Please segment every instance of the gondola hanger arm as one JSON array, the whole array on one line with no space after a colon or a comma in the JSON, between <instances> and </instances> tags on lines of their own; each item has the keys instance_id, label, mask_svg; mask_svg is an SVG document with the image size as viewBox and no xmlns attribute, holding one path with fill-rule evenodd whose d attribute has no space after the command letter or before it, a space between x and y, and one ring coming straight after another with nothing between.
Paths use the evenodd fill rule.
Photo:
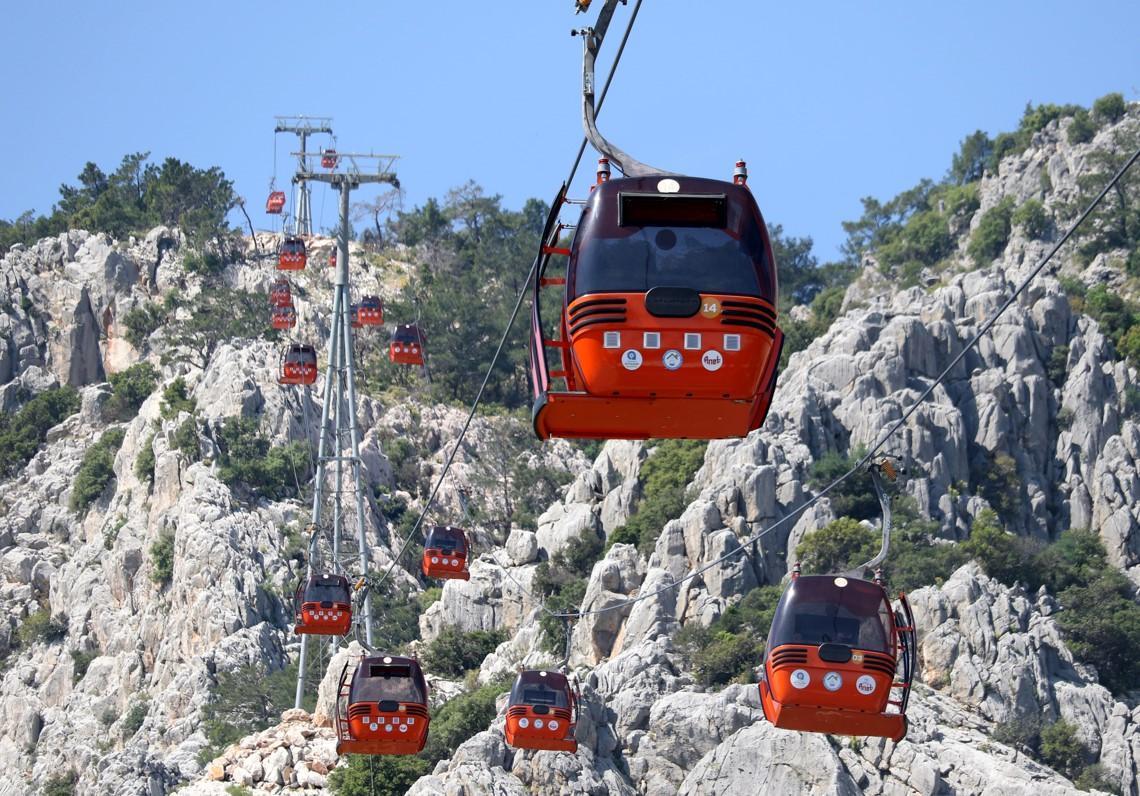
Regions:
<instances>
[{"instance_id":1,"label":"gondola hanger arm","mask_svg":"<svg viewBox=\"0 0 1140 796\"><path fill-rule=\"evenodd\" d=\"M890 536L892 528L892 516L890 498L886 491L884 481L895 482L901 469L889 456L880 456L867 465L875 492L881 508L882 520L882 540L879 552L871 559L859 567L844 574L854 577L861 577L866 570L877 571L886 559L889 551Z\"/></svg>"},{"instance_id":2,"label":"gondola hanger arm","mask_svg":"<svg viewBox=\"0 0 1140 796\"><path fill-rule=\"evenodd\" d=\"M674 173L645 164L637 160L604 137L596 127L595 72L596 58L617 5L627 0L606 0L594 26L572 30L570 34L582 36L584 45L582 106L583 124L586 136L592 146L627 177L668 176ZM590 4L589 0L584 3L579 0L577 4L578 13L586 10Z\"/></svg>"}]
</instances>

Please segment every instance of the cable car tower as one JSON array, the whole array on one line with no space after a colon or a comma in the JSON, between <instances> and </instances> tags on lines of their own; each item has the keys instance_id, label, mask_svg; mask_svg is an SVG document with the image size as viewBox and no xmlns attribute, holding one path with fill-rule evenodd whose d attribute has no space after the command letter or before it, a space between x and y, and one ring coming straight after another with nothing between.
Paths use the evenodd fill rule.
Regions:
<instances>
[{"instance_id":1,"label":"cable car tower","mask_svg":"<svg viewBox=\"0 0 1140 796\"><path fill-rule=\"evenodd\" d=\"M339 225L329 343L309 541L308 574L320 573L322 566L322 537L328 538L331 560L323 569L340 574L351 572L350 565L357 563L356 577L366 577L370 566L366 533L364 495L361 482L360 435L355 413L354 351L349 263L350 192L365 183L387 183L398 188L399 182L392 168L397 156L368 154L338 154L338 171L317 171L310 167L309 159L320 158L323 154L302 152L295 153L301 165L293 180L302 185L310 181L327 183L339 192ZM345 554L342 543L345 520L341 499L347 467L354 486L357 533L358 559ZM295 703L299 708L302 703L309 635L302 635ZM367 597L354 620L364 631L364 640L369 647L373 642L371 609ZM331 527L323 528L325 502L329 497L332 505ZM327 494L326 479L328 465L333 467L335 489ZM358 163L375 162L375 171L363 172Z\"/></svg>"},{"instance_id":2,"label":"cable car tower","mask_svg":"<svg viewBox=\"0 0 1140 796\"><path fill-rule=\"evenodd\" d=\"M296 224L295 234L302 236L312 235L312 224L310 194L307 180L311 178L308 174L308 163L307 140L310 135L319 134L333 135L330 117L286 116L276 116L275 133L292 133L298 136L300 143L300 153L295 153L298 157L298 170L292 181L298 186L298 191L294 215Z\"/></svg>"}]
</instances>

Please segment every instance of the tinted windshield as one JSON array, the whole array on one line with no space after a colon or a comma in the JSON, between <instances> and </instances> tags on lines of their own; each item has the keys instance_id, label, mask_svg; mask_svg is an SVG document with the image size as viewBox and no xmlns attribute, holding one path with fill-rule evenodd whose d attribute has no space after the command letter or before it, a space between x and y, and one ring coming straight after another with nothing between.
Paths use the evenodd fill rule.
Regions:
<instances>
[{"instance_id":1,"label":"tinted windshield","mask_svg":"<svg viewBox=\"0 0 1140 796\"><path fill-rule=\"evenodd\" d=\"M616 196L597 196L584 210L575 242L571 298L594 292L644 292L656 286L685 287L704 293L738 294L773 299L774 285L769 283L771 270L761 228L749 199L747 204L734 196L655 196L638 193L620 193Z\"/></svg>"},{"instance_id":2,"label":"tinted windshield","mask_svg":"<svg viewBox=\"0 0 1140 796\"><path fill-rule=\"evenodd\" d=\"M465 540L462 533L445 527L437 527L432 529L425 543L425 549L438 549L448 553L455 552L465 552Z\"/></svg>"},{"instance_id":3,"label":"tinted windshield","mask_svg":"<svg viewBox=\"0 0 1140 796\"><path fill-rule=\"evenodd\" d=\"M791 584L779 602L768 644L769 650L783 644L819 645L825 643L838 643L861 649L890 652L889 609L881 587L865 581L824 576L802 576ZM844 580L847 585L839 588L835 582Z\"/></svg>"},{"instance_id":4,"label":"tinted windshield","mask_svg":"<svg viewBox=\"0 0 1140 796\"><path fill-rule=\"evenodd\" d=\"M403 665L364 664L354 677L350 702L377 702L385 700L404 702L424 702L427 698L413 674L410 666Z\"/></svg>"},{"instance_id":5,"label":"tinted windshield","mask_svg":"<svg viewBox=\"0 0 1140 796\"><path fill-rule=\"evenodd\" d=\"M349 596L347 586L337 579L321 579L308 584L304 594L304 602L332 602L349 603Z\"/></svg>"},{"instance_id":6,"label":"tinted windshield","mask_svg":"<svg viewBox=\"0 0 1140 796\"><path fill-rule=\"evenodd\" d=\"M511 704L544 705L565 708L569 707L564 686L566 681L561 676L544 678L536 672L522 673L512 689L511 698ZM550 679L549 683L544 681Z\"/></svg>"},{"instance_id":7,"label":"tinted windshield","mask_svg":"<svg viewBox=\"0 0 1140 796\"><path fill-rule=\"evenodd\" d=\"M398 342L421 342L424 336L419 332L415 326L399 326L393 331L392 340Z\"/></svg>"}]
</instances>

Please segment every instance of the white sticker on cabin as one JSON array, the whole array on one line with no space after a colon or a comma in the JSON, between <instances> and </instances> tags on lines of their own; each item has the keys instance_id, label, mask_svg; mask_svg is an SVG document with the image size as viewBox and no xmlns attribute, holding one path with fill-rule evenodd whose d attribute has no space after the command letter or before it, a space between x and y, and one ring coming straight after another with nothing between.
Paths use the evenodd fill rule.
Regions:
<instances>
[{"instance_id":1,"label":"white sticker on cabin","mask_svg":"<svg viewBox=\"0 0 1140 796\"><path fill-rule=\"evenodd\" d=\"M810 683L810 675L805 669L796 669L791 674L789 679L792 686L797 689L805 689Z\"/></svg>"},{"instance_id":2,"label":"white sticker on cabin","mask_svg":"<svg viewBox=\"0 0 1140 796\"><path fill-rule=\"evenodd\" d=\"M684 338L684 348L687 350L699 350L702 346L701 335L698 333L685 333Z\"/></svg>"},{"instance_id":3,"label":"white sticker on cabin","mask_svg":"<svg viewBox=\"0 0 1140 796\"><path fill-rule=\"evenodd\" d=\"M621 363L627 370L634 371L638 370L643 365L643 357L641 353L635 349L629 349L622 353Z\"/></svg>"},{"instance_id":4,"label":"white sticker on cabin","mask_svg":"<svg viewBox=\"0 0 1140 796\"><path fill-rule=\"evenodd\" d=\"M660 193L678 193L680 190L680 185L678 181L672 178L666 178L661 180L657 184L657 188Z\"/></svg>"},{"instance_id":5,"label":"white sticker on cabin","mask_svg":"<svg viewBox=\"0 0 1140 796\"><path fill-rule=\"evenodd\" d=\"M724 357L717 350L710 350L703 353L701 359L701 364L707 371L714 372L720 369L724 363Z\"/></svg>"},{"instance_id":6,"label":"white sticker on cabin","mask_svg":"<svg viewBox=\"0 0 1140 796\"><path fill-rule=\"evenodd\" d=\"M842 676L837 672L832 671L826 673L823 679L823 686L829 691L833 692L839 690L842 686Z\"/></svg>"},{"instance_id":7,"label":"white sticker on cabin","mask_svg":"<svg viewBox=\"0 0 1140 796\"><path fill-rule=\"evenodd\" d=\"M609 349L621 348L621 339L620 332L616 331L606 331L604 334L604 348Z\"/></svg>"},{"instance_id":8,"label":"white sticker on cabin","mask_svg":"<svg viewBox=\"0 0 1140 796\"><path fill-rule=\"evenodd\" d=\"M723 340L723 346L726 351L741 351L741 336L738 334L725 334Z\"/></svg>"},{"instance_id":9,"label":"white sticker on cabin","mask_svg":"<svg viewBox=\"0 0 1140 796\"><path fill-rule=\"evenodd\" d=\"M864 695L870 695L874 693L877 685L873 677L869 675L861 675L856 682L856 687L859 692Z\"/></svg>"},{"instance_id":10,"label":"white sticker on cabin","mask_svg":"<svg viewBox=\"0 0 1140 796\"><path fill-rule=\"evenodd\" d=\"M674 349L672 349L664 353L662 360L664 367L670 371L675 371L682 367L683 361L682 353Z\"/></svg>"},{"instance_id":11,"label":"white sticker on cabin","mask_svg":"<svg viewBox=\"0 0 1140 796\"><path fill-rule=\"evenodd\" d=\"M643 337L643 347L647 349L659 349L661 344L659 332L644 332Z\"/></svg>"}]
</instances>

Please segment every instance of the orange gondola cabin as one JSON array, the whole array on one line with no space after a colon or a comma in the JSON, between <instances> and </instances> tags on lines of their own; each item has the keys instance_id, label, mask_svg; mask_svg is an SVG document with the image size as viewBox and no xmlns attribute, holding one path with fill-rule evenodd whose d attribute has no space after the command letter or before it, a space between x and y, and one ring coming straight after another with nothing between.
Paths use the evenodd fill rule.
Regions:
<instances>
[{"instance_id":1,"label":"orange gondola cabin","mask_svg":"<svg viewBox=\"0 0 1140 796\"><path fill-rule=\"evenodd\" d=\"M279 278L272 283L269 294L271 307L285 307L293 305L291 290L291 286L288 280L284 278Z\"/></svg>"},{"instance_id":2,"label":"orange gondola cabin","mask_svg":"<svg viewBox=\"0 0 1140 796\"><path fill-rule=\"evenodd\" d=\"M278 250L278 260L277 269L282 270L303 270L307 262L307 254L304 240L300 236L289 235L284 238Z\"/></svg>"},{"instance_id":3,"label":"orange gondola cabin","mask_svg":"<svg viewBox=\"0 0 1140 796\"><path fill-rule=\"evenodd\" d=\"M286 194L282 191L271 191L267 199L266 206L266 214L279 214L283 211L286 201Z\"/></svg>"},{"instance_id":4,"label":"orange gondola cabin","mask_svg":"<svg viewBox=\"0 0 1140 796\"><path fill-rule=\"evenodd\" d=\"M327 169L335 169L339 161L339 157L336 151L332 148L323 150L321 157L321 167Z\"/></svg>"},{"instance_id":5,"label":"orange gondola cabin","mask_svg":"<svg viewBox=\"0 0 1140 796\"><path fill-rule=\"evenodd\" d=\"M514 748L558 751L576 753L578 745L575 736L578 708L578 700L565 675L550 671L524 670L519 672L510 694L505 729L506 743Z\"/></svg>"},{"instance_id":6,"label":"orange gondola cabin","mask_svg":"<svg viewBox=\"0 0 1140 796\"><path fill-rule=\"evenodd\" d=\"M775 726L783 729L857 736L875 736L901 740L907 732L906 712L915 663L916 641L913 616L904 594L899 593L899 609L893 609L884 587L878 583L841 575L795 576L778 603L770 634L759 689L764 716Z\"/></svg>"},{"instance_id":7,"label":"orange gondola cabin","mask_svg":"<svg viewBox=\"0 0 1140 796\"><path fill-rule=\"evenodd\" d=\"M392 334L389 349L389 357L390 361L397 364L416 365L423 365L424 336L416 324L404 324L396 326Z\"/></svg>"},{"instance_id":8,"label":"orange gondola cabin","mask_svg":"<svg viewBox=\"0 0 1140 796\"><path fill-rule=\"evenodd\" d=\"M354 320L358 321L360 326L379 326L383 324L383 303L379 296L373 295L364 295L355 309L356 316Z\"/></svg>"},{"instance_id":9,"label":"orange gondola cabin","mask_svg":"<svg viewBox=\"0 0 1140 796\"><path fill-rule=\"evenodd\" d=\"M422 570L425 576L440 579L455 579L470 580L468 568L468 546L465 532L457 527L436 525L430 528L426 536L422 564Z\"/></svg>"},{"instance_id":10,"label":"orange gondola cabin","mask_svg":"<svg viewBox=\"0 0 1140 796\"><path fill-rule=\"evenodd\" d=\"M283 307L271 306L271 327L276 330L288 330L295 327L297 318L295 309L291 304Z\"/></svg>"},{"instance_id":11,"label":"orange gondola cabin","mask_svg":"<svg viewBox=\"0 0 1140 796\"><path fill-rule=\"evenodd\" d=\"M352 621L351 589L347 578L341 575L314 575L299 583L294 596L295 620L295 633L301 635L309 634L316 635L341 636L348 634Z\"/></svg>"},{"instance_id":12,"label":"orange gondola cabin","mask_svg":"<svg viewBox=\"0 0 1140 796\"><path fill-rule=\"evenodd\" d=\"M316 352L312 346L301 344L291 344L283 353L281 361L278 382L283 385L311 385L316 382L318 370Z\"/></svg>"},{"instance_id":13,"label":"orange gondola cabin","mask_svg":"<svg viewBox=\"0 0 1140 796\"><path fill-rule=\"evenodd\" d=\"M539 438L723 438L744 436L764 423L774 388L783 336L777 325L777 275L765 222L743 178L732 183L702 178L653 176L599 181L584 207L569 249L561 247L558 213L565 200L564 191L557 197L543 237L540 278L536 280L532 313L531 370L534 427ZM554 285L565 286L556 339L547 339L540 314L540 289ZM566 257L566 277L544 276L551 257ZM547 361L547 348L558 351L553 369Z\"/></svg>"},{"instance_id":14,"label":"orange gondola cabin","mask_svg":"<svg viewBox=\"0 0 1140 796\"><path fill-rule=\"evenodd\" d=\"M410 755L422 751L427 740L429 723L428 688L419 663L415 659L395 656L373 656L362 658L353 670L351 663L346 663L339 681L337 701L337 754Z\"/></svg>"}]
</instances>

